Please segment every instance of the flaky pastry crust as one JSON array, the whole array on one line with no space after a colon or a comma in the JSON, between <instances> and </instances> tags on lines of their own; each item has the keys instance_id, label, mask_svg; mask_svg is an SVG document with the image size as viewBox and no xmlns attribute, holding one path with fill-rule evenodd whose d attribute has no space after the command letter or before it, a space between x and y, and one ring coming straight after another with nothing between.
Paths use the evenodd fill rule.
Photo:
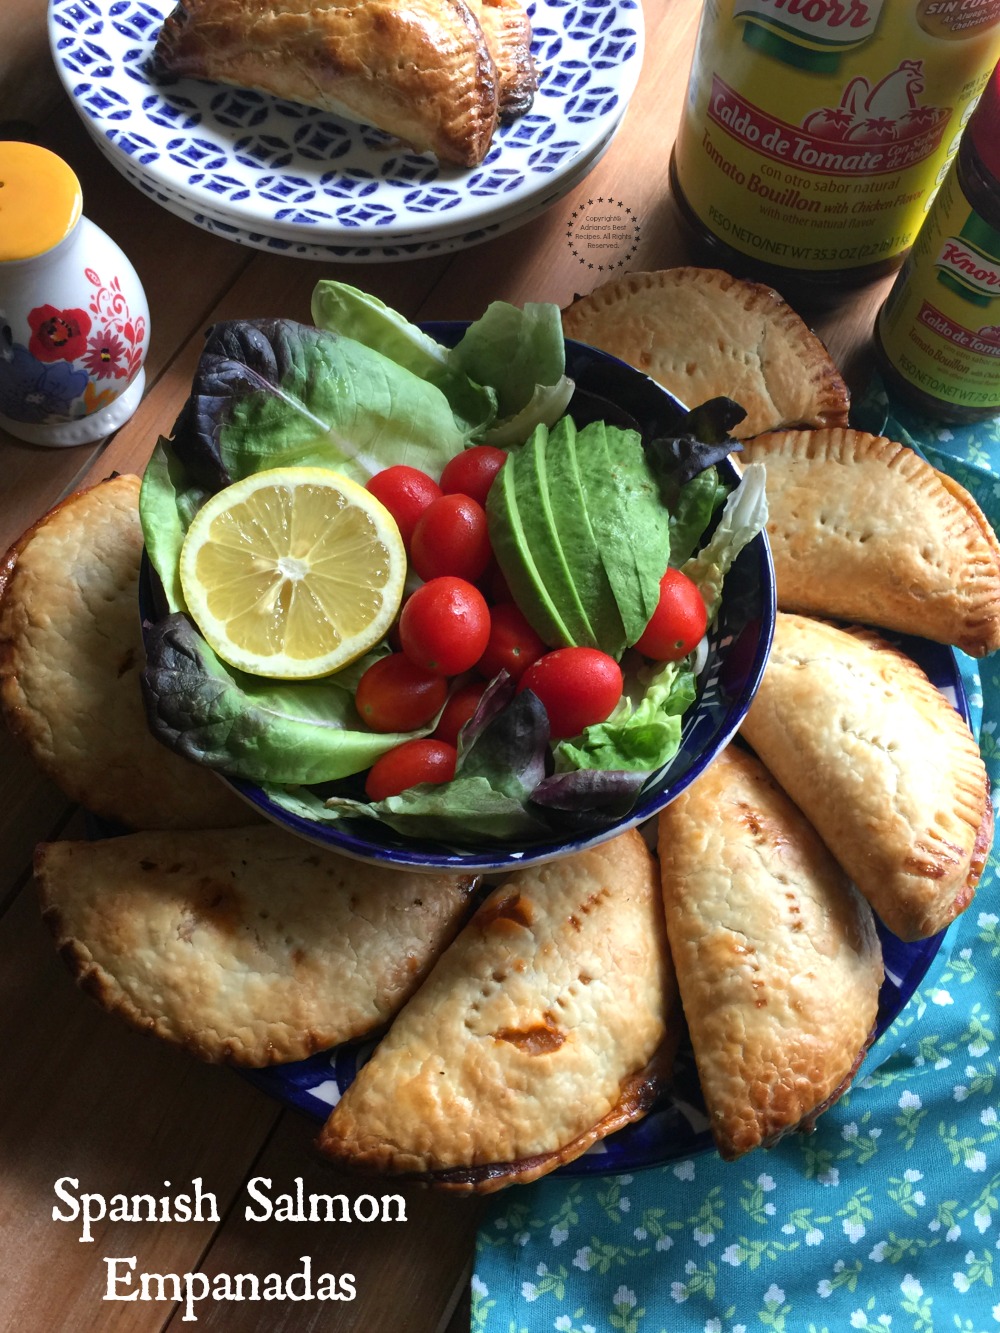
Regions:
<instances>
[{"instance_id":1,"label":"flaky pastry crust","mask_svg":"<svg viewBox=\"0 0 1000 1333\"><path fill-rule=\"evenodd\" d=\"M653 1098L633 1085L676 1026L675 982L667 953L655 861L639 834L632 831L590 850L513 874L492 892L404 1010L332 1112L319 1138L320 1151L341 1164L420 1177L458 1189L488 1191L517 1179L533 1179L583 1151L597 1137L643 1114ZM658 1073L652 1090L663 1086Z\"/></svg>"},{"instance_id":2,"label":"flaky pastry crust","mask_svg":"<svg viewBox=\"0 0 1000 1333\"><path fill-rule=\"evenodd\" d=\"M471 167L484 159L498 120L498 75L481 27L464 0L409 0L405 6L389 0L180 0L163 25L154 50L154 69L179 76L196 77L263 91L375 125L422 151L431 150L444 162Z\"/></svg>"},{"instance_id":3,"label":"flaky pastry crust","mask_svg":"<svg viewBox=\"0 0 1000 1333\"><path fill-rule=\"evenodd\" d=\"M56 842L39 846L34 867L44 916L60 953L79 985L104 1007L139 1028L188 1049L201 1059L256 1067L298 1059L383 1026L414 991L436 957L451 940L467 910L473 882L468 876L405 872L363 864L313 846L270 824L243 830L147 832L93 842Z\"/></svg>"},{"instance_id":4,"label":"flaky pastry crust","mask_svg":"<svg viewBox=\"0 0 1000 1333\"><path fill-rule=\"evenodd\" d=\"M658 818L658 842L668 937L709 1120L719 1153L727 1161L806 1126L845 1089L874 1028L883 973L881 950L870 907L856 891L805 818L752 755L732 745Z\"/></svg>"},{"instance_id":5,"label":"flaky pastry crust","mask_svg":"<svg viewBox=\"0 0 1000 1333\"><path fill-rule=\"evenodd\" d=\"M94 813L135 828L235 826L255 822L259 817L213 774L166 750L149 732L139 683L145 660L139 624L138 585L143 539L138 512L139 478L122 474L72 496L48 513L11 548L0 567L0 715L42 771L68 796Z\"/></svg>"},{"instance_id":6,"label":"flaky pastry crust","mask_svg":"<svg viewBox=\"0 0 1000 1333\"><path fill-rule=\"evenodd\" d=\"M851 631L810 618L778 612L771 654L760 687L740 731L775 778L810 820L834 856L891 931L906 941L928 937L943 929L969 905L982 872L992 836L992 813L986 769L968 725L914 663L871 631Z\"/></svg>"},{"instance_id":7,"label":"flaky pastry crust","mask_svg":"<svg viewBox=\"0 0 1000 1333\"><path fill-rule=\"evenodd\" d=\"M733 429L741 440L765 431L793 425L822 426L846 425L850 393L822 343L775 290L713 269L683 267L630 274L611 280L575 301L562 313L565 335L605 350L648 374L690 407L716 396L728 396L744 407L748 416Z\"/></svg>"},{"instance_id":8,"label":"flaky pastry crust","mask_svg":"<svg viewBox=\"0 0 1000 1333\"><path fill-rule=\"evenodd\" d=\"M771 432L746 443L740 460L763 462L767 467L768 531L775 568L777 600L782 609L859 621L951 644L976 657L1000 648L1000 546L988 521L968 491L900 443L850 429Z\"/></svg>"}]
</instances>

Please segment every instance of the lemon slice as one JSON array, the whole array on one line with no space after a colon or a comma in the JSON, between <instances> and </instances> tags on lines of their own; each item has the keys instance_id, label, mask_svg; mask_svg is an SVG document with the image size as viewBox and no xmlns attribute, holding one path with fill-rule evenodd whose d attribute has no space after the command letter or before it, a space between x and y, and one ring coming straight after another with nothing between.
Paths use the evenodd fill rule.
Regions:
<instances>
[{"instance_id":1,"label":"lemon slice","mask_svg":"<svg viewBox=\"0 0 1000 1333\"><path fill-rule=\"evenodd\" d=\"M211 497L195 516L182 546L179 567L181 586L190 613L210 646L227 663L249 673L283 679L308 679L330 674L355 660L387 634L400 606L407 567L405 551L396 523L385 507L368 491L342 474L315 467L291 467L265 471L238 481Z\"/></svg>"}]
</instances>

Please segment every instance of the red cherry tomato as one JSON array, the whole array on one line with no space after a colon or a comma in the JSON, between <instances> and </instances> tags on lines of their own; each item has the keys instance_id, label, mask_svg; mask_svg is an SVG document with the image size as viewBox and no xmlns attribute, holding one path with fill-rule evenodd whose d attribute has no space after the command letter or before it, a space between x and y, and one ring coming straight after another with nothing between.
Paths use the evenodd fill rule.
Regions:
<instances>
[{"instance_id":1,"label":"red cherry tomato","mask_svg":"<svg viewBox=\"0 0 1000 1333\"><path fill-rule=\"evenodd\" d=\"M441 474L441 491L446 494L458 493L468 495L475 500L484 507L489 490L496 475L508 457L504 450L488 445L471 446L449 460Z\"/></svg>"},{"instance_id":2,"label":"red cherry tomato","mask_svg":"<svg viewBox=\"0 0 1000 1333\"><path fill-rule=\"evenodd\" d=\"M416 730L430 722L444 705L447 695L447 685L445 679L416 665L402 653L395 653L378 660L362 674L355 696L355 707L365 723L372 729L379 732L406 731Z\"/></svg>"},{"instance_id":3,"label":"red cherry tomato","mask_svg":"<svg viewBox=\"0 0 1000 1333\"><path fill-rule=\"evenodd\" d=\"M668 569L661 580L659 602L646 628L634 646L644 655L658 661L677 661L687 656L699 643L707 628L707 611L699 589L685 574L675 569Z\"/></svg>"},{"instance_id":4,"label":"red cherry tomato","mask_svg":"<svg viewBox=\"0 0 1000 1333\"><path fill-rule=\"evenodd\" d=\"M424 581L450 574L475 583L486 570L492 555L484 507L467 495L450 494L433 501L419 518L414 529L410 549L411 564Z\"/></svg>"},{"instance_id":5,"label":"red cherry tomato","mask_svg":"<svg viewBox=\"0 0 1000 1333\"><path fill-rule=\"evenodd\" d=\"M404 465L394 465L375 474L368 482L366 488L389 510L397 524L405 546L409 548L414 528L421 514L433 501L443 495L440 486L430 477L420 470Z\"/></svg>"},{"instance_id":6,"label":"red cherry tomato","mask_svg":"<svg viewBox=\"0 0 1000 1333\"><path fill-rule=\"evenodd\" d=\"M621 698L623 686L622 670L613 658L597 649L586 647L568 647L548 652L527 667L518 684L518 692L529 688L538 696L547 711L552 738L558 739L577 735L586 727L606 720Z\"/></svg>"},{"instance_id":7,"label":"red cherry tomato","mask_svg":"<svg viewBox=\"0 0 1000 1333\"><path fill-rule=\"evenodd\" d=\"M530 664L546 653L546 646L520 610L512 601L498 603L492 609L488 643L476 666L477 671L489 681L502 669L506 670L514 680L518 680Z\"/></svg>"},{"instance_id":8,"label":"red cherry tomato","mask_svg":"<svg viewBox=\"0 0 1000 1333\"><path fill-rule=\"evenodd\" d=\"M457 745L459 732L476 711L485 689L485 683L481 680L472 680L458 687L450 695L436 727L432 734L433 738Z\"/></svg>"},{"instance_id":9,"label":"red cherry tomato","mask_svg":"<svg viewBox=\"0 0 1000 1333\"><path fill-rule=\"evenodd\" d=\"M454 777L457 754L454 746L439 740L419 738L405 742L382 755L369 770L365 784L365 792L371 801L380 801L421 783L442 783L450 781Z\"/></svg>"},{"instance_id":10,"label":"red cherry tomato","mask_svg":"<svg viewBox=\"0 0 1000 1333\"><path fill-rule=\"evenodd\" d=\"M416 665L444 676L453 676L471 668L479 659L487 645L490 632L490 612L483 594L467 580L450 576L439 576L421 585L405 602L399 620L399 634L402 651Z\"/></svg>"}]
</instances>

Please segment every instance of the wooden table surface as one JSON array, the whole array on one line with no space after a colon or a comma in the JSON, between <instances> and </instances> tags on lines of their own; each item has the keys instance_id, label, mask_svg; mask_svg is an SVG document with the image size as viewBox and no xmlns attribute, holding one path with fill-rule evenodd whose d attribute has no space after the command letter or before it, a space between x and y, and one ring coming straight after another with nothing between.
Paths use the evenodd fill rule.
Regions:
<instances>
[{"instance_id":1,"label":"wooden table surface","mask_svg":"<svg viewBox=\"0 0 1000 1333\"><path fill-rule=\"evenodd\" d=\"M202 1303L197 1322L206 1330L450 1331L468 1328L468 1281L480 1204L405 1188L406 1224L251 1223L244 1220L245 1184L250 1176L271 1176L275 1193L303 1178L306 1190L363 1194L369 1186L331 1173L312 1153L313 1123L268 1099L230 1069L206 1066L107 1017L73 987L41 922L29 870L35 843L80 832L80 815L0 732L0 1328L25 1332L182 1328L183 1310L169 1302L105 1303L105 1256L136 1256L136 1272L291 1273L308 1254L316 1271L355 1274L357 1297L353 1302ZM112 168L91 143L52 68L45 32L45 0L3 0L0 4L0 137L33 137L63 156L82 179L85 213L119 242L136 266L150 301L152 334L145 399L133 419L107 442L67 449L36 448L0 434L0 551L62 496L113 471L141 471L159 432L168 431L186 394L206 326L221 318L279 315L308 320L310 290L320 276L336 276L372 291L412 318L475 318L492 299L566 302L598 284L607 254L569 244L573 211L599 196L631 209L639 228L638 245L625 267L649 270L699 260L683 241L668 189L667 162L683 97L699 11L697 0L646 0L646 53L640 85L618 137L591 177L541 218L498 240L454 255L395 264L329 266L256 252L207 234L158 207ZM67 1175L93 1194L164 1193L165 1180L178 1190L200 1176L219 1201L219 1223L98 1223L93 1244L80 1243L78 1227L53 1221L54 1181ZM886 291L885 281L846 295L835 311L822 313L798 303L849 378L863 369L873 315Z\"/></svg>"}]
</instances>

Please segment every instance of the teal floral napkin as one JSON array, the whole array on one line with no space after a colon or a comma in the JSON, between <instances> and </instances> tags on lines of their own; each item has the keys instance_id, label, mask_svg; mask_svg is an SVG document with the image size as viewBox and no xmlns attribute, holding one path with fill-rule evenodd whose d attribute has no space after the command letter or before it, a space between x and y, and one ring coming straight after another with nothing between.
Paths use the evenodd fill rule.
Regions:
<instances>
[{"instance_id":1,"label":"teal floral napkin","mask_svg":"<svg viewBox=\"0 0 1000 1333\"><path fill-rule=\"evenodd\" d=\"M894 1025L874 1047L852 1089L819 1122L815 1135L794 1138L726 1165L713 1152L630 1175L581 1179L553 1177L498 1197L479 1234L472 1288L472 1333L762 1333L838 1333L850 1329L876 1333L986 1333L1000 1329L1000 1139L997 1008L1000 997L1000 901L995 850L971 908L952 926L929 972ZM928 458L970 490L995 527L1000 530L1000 420L971 428L941 427L890 402L877 384L854 412L857 426L917 444ZM962 670L995 796L1000 792L1000 654L977 667L962 657Z\"/></svg>"}]
</instances>

